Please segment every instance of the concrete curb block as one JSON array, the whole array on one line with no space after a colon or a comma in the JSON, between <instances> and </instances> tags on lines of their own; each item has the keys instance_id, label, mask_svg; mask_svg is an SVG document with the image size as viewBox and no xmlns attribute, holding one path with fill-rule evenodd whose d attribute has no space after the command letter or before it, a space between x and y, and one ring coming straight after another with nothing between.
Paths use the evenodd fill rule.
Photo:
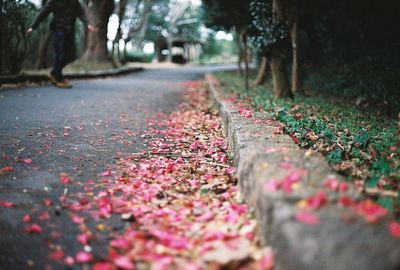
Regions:
<instances>
[{"instance_id":1,"label":"concrete curb block","mask_svg":"<svg viewBox=\"0 0 400 270\"><path fill-rule=\"evenodd\" d=\"M276 127L264 121L268 115L256 114L251 118L246 118L240 115L234 105L226 99L232 95L220 86L218 80L207 73L206 78L210 91L210 98L213 104L219 111L222 119L230 149L234 154L241 195L248 204L255 209L256 218L259 223L261 238L265 245L271 245L277 253L276 269L294 269L298 270L307 269L329 270L358 269L367 270L386 269L391 270L400 269L400 239L392 237L388 229L388 220L384 219L376 224L368 224L353 210L337 206L337 202L341 196L345 195L353 199L360 199L361 195L353 186L344 192L335 192L323 188L322 184L325 179L332 178L343 181L343 178L335 173L320 154L311 154L301 149L286 135L272 135ZM296 220L295 216L299 210L298 203L324 189L328 198L328 204L315 212L321 222L317 225L307 225ZM266 191L265 185L275 179L284 179L292 170L302 172L313 172L302 175L298 187L292 193L286 193L282 191Z\"/></svg>"},{"instance_id":2,"label":"concrete curb block","mask_svg":"<svg viewBox=\"0 0 400 270\"><path fill-rule=\"evenodd\" d=\"M117 69L97 71L83 72L70 73L66 73L65 76L68 79L80 79L97 78L111 76L115 76L127 74L133 72L142 71L145 69L138 67L125 67ZM36 74L22 73L17 75L7 76L0 76L0 85L9 84L17 84L31 82L36 83L47 82L49 81L46 75L42 74Z\"/></svg>"}]
</instances>

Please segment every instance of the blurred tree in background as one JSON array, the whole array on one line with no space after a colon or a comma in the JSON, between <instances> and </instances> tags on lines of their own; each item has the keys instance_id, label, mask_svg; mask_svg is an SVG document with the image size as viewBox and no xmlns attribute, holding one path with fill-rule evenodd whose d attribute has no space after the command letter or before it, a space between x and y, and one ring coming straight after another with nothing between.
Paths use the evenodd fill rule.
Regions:
<instances>
[{"instance_id":1,"label":"blurred tree in background","mask_svg":"<svg viewBox=\"0 0 400 270\"><path fill-rule=\"evenodd\" d=\"M28 53L32 48L32 46L25 34L26 30L29 26L32 19L37 11L37 8L31 2L24 0L4 0L1 4L1 31L0 52L1 56L0 61L0 72L12 74L17 73L21 70L24 61L28 60L32 61Z\"/></svg>"}]
</instances>

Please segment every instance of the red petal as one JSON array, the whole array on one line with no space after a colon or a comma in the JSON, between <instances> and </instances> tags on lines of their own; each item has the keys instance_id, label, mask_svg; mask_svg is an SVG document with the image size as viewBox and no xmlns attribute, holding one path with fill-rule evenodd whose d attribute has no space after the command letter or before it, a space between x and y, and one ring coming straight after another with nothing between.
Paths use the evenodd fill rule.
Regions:
<instances>
[{"instance_id":1,"label":"red petal","mask_svg":"<svg viewBox=\"0 0 400 270\"><path fill-rule=\"evenodd\" d=\"M46 206L51 206L53 204L52 200L48 199L43 199L43 204Z\"/></svg>"},{"instance_id":2,"label":"red petal","mask_svg":"<svg viewBox=\"0 0 400 270\"><path fill-rule=\"evenodd\" d=\"M320 223L320 220L318 216L313 213L304 211L302 211L297 213L296 213L295 217L297 221L301 222L302 223L309 225L316 225Z\"/></svg>"},{"instance_id":3,"label":"red petal","mask_svg":"<svg viewBox=\"0 0 400 270\"><path fill-rule=\"evenodd\" d=\"M40 213L38 218L40 219L38 220L46 220L50 218L50 216L48 212L46 211L44 211Z\"/></svg>"},{"instance_id":4,"label":"red petal","mask_svg":"<svg viewBox=\"0 0 400 270\"><path fill-rule=\"evenodd\" d=\"M340 183L339 188L340 191L342 192L346 192L347 191L349 187L347 183L342 183L344 182Z\"/></svg>"},{"instance_id":5,"label":"red petal","mask_svg":"<svg viewBox=\"0 0 400 270\"><path fill-rule=\"evenodd\" d=\"M325 193L326 192L321 191L306 200L307 206L314 209L317 209L323 206L327 203L327 197Z\"/></svg>"},{"instance_id":6,"label":"red petal","mask_svg":"<svg viewBox=\"0 0 400 270\"><path fill-rule=\"evenodd\" d=\"M33 234L34 233L40 233L42 232L42 228L37 224L32 224L32 225L25 227L25 232Z\"/></svg>"},{"instance_id":7,"label":"red petal","mask_svg":"<svg viewBox=\"0 0 400 270\"><path fill-rule=\"evenodd\" d=\"M15 171L13 167L9 166L6 166L1 169L0 170L2 172L11 172Z\"/></svg>"},{"instance_id":8,"label":"red petal","mask_svg":"<svg viewBox=\"0 0 400 270\"><path fill-rule=\"evenodd\" d=\"M69 176L65 173L61 173L60 176L60 183L63 184L67 184L71 182L72 181Z\"/></svg>"},{"instance_id":9,"label":"red petal","mask_svg":"<svg viewBox=\"0 0 400 270\"><path fill-rule=\"evenodd\" d=\"M397 222L393 221L389 223L389 230L392 235L397 238L400 238L400 222Z\"/></svg>"},{"instance_id":10,"label":"red petal","mask_svg":"<svg viewBox=\"0 0 400 270\"><path fill-rule=\"evenodd\" d=\"M63 250L57 250L53 252L48 255L48 258L54 260L60 260L64 258L64 254L65 255Z\"/></svg>"},{"instance_id":11,"label":"red petal","mask_svg":"<svg viewBox=\"0 0 400 270\"><path fill-rule=\"evenodd\" d=\"M93 267L92 270L114 270L115 268L112 264L105 262L98 262L100 263L96 263Z\"/></svg>"}]
</instances>

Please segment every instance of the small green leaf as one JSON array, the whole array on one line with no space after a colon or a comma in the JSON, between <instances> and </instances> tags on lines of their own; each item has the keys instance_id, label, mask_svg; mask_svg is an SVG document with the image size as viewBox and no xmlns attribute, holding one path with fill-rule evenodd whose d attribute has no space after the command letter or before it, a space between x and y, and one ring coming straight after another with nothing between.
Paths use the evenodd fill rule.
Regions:
<instances>
[{"instance_id":1,"label":"small green leaf","mask_svg":"<svg viewBox=\"0 0 400 270\"><path fill-rule=\"evenodd\" d=\"M377 161L373 163L372 168L374 170L379 172L384 175L388 175L393 169L391 167L389 162L385 159L382 158Z\"/></svg>"},{"instance_id":2,"label":"small green leaf","mask_svg":"<svg viewBox=\"0 0 400 270\"><path fill-rule=\"evenodd\" d=\"M334 136L334 135L331 129L330 128L326 128L326 129L322 131L322 136L330 140L332 140Z\"/></svg>"},{"instance_id":3,"label":"small green leaf","mask_svg":"<svg viewBox=\"0 0 400 270\"><path fill-rule=\"evenodd\" d=\"M370 136L367 132L362 132L361 134L354 139L354 143L355 141L356 146L360 147L365 148L370 140L371 137Z\"/></svg>"},{"instance_id":4,"label":"small green leaf","mask_svg":"<svg viewBox=\"0 0 400 270\"><path fill-rule=\"evenodd\" d=\"M331 152L327 155L328 160L332 163L334 164L338 164L342 162L343 161L342 156L342 151L338 149L336 150L335 150Z\"/></svg>"},{"instance_id":5,"label":"small green leaf","mask_svg":"<svg viewBox=\"0 0 400 270\"><path fill-rule=\"evenodd\" d=\"M395 202L393 198L389 197L380 197L377 202L379 204L383 207L389 210L389 211L393 211L394 205Z\"/></svg>"},{"instance_id":6,"label":"small green leaf","mask_svg":"<svg viewBox=\"0 0 400 270\"><path fill-rule=\"evenodd\" d=\"M209 189L201 189L201 195L205 195L209 193Z\"/></svg>"},{"instance_id":7,"label":"small green leaf","mask_svg":"<svg viewBox=\"0 0 400 270\"><path fill-rule=\"evenodd\" d=\"M379 180L379 177L377 176L375 176L370 179L368 179L365 183L365 187L368 188L376 188Z\"/></svg>"}]
</instances>

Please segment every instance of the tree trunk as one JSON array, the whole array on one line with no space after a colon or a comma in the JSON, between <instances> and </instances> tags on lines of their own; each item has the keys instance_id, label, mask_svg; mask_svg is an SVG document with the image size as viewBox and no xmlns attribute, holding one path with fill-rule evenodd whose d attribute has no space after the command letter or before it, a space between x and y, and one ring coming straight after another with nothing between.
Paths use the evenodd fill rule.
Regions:
<instances>
[{"instance_id":1,"label":"tree trunk","mask_svg":"<svg viewBox=\"0 0 400 270\"><path fill-rule=\"evenodd\" d=\"M43 69L48 67L48 50L50 41L51 33L47 32L46 33L42 33L40 37L38 49L38 58L36 64L36 68L39 69Z\"/></svg>"},{"instance_id":2,"label":"tree trunk","mask_svg":"<svg viewBox=\"0 0 400 270\"><path fill-rule=\"evenodd\" d=\"M290 31L292 47L292 68L291 85L291 89L293 94L299 93L302 94L304 93L302 87L300 76L299 65L299 51L298 28L298 7L297 5L298 1L294 0L294 2L293 6L291 10L291 20L290 25L291 29Z\"/></svg>"},{"instance_id":3,"label":"tree trunk","mask_svg":"<svg viewBox=\"0 0 400 270\"><path fill-rule=\"evenodd\" d=\"M172 54L173 42L173 32L171 31L169 31L167 39L167 45L168 51L167 62L172 62L173 58Z\"/></svg>"},{"instance_id":4,"label":"tree trunk","mask_svg":"<svg viewBox=\"0 0 400 270\"><path fill-rule=\"evenodd\" d=\"M273 82L274 95L278 98L288 97L292 96L290 90L288 76L285 65L282 50L279 43L273 46L271 53L271 59L270 63L271 71Z\"/></svg>"},{"instance_id":5,"label":"tree trunk","mask_svg":"<svg viewBox=\"0 0 400 270\"><path fill-rule=\"evenodd\" d=\"M253 83L254 86L263 85L266 79L268 71L268 58L264 56L263 56L261 60L261 62L256 79L255 80Z\"/></svg>"},{"instance_id":6,"label":"tree trunk","mask_svg":"<svg viewBox=\"0 0 400 270\"><path fill-rule=\"evenodd\" d=\"M119 21L116 35L112 43L112 56L114 60L114 64L117 66L121 65L121 59L120 48L119 44L121 39L122 39L122 31L121 26L125 16L127 4L128 0L120 0L119 4L118 13ZM117 49L117 54L115 57L115 49Z\"/></svg>"},{"instance_id":7,"label":"tree trunk","mask_svg":"<svg viewBox=\"0 0 400 270\"><path fill-rule=\"evenodd\" d=\"M243 52L241 40L240 38L241 34L238 32L237 31L237 35L238 37L236 39L238 51L238 55L237 68L238 66L237 72L238 76L242 76L243 74L242 64L243 58Z\"/></svg>"},{"instance_id":8,"label":"tree trunk","mask_svg":"<svg viewBox=\"0 0 400 270\"><path fill-rule=\"evenodd\" d=\"M245 70L245 89L248 90L249 88L249 71L248 54L247 37L246 33L243 33L242 39L243 43L244 56Z\"/></svg>"},{"instance_id":9,"label":"tree trunk","mask_svg":"<svg viewBox=\"0 0 400 270\"><path fill-rule=\"evenodd\" d=\"M150 14L149 12L143 15L144 17L142 25L135 35L135 42L134 42L136 50L140 50L143 48L141 48L143 41L144 41L146 32L148 27Z\"/></svg>"},{"instance_id":10,"label":"tree trunk","mask_svg":"<svg viewBox=\"0 0 400 270\"><path fill-rule=\"evenodd\" d=\"M110 62L111 60L108 54L107 45L107 30L109 18L113 12L114 6L114 0L92 0L90 8L90 22L95 26L96 31L88 34L88 38L86 50L81 59L88 61L101 61Z\"/></svg>"}]
</instances>

